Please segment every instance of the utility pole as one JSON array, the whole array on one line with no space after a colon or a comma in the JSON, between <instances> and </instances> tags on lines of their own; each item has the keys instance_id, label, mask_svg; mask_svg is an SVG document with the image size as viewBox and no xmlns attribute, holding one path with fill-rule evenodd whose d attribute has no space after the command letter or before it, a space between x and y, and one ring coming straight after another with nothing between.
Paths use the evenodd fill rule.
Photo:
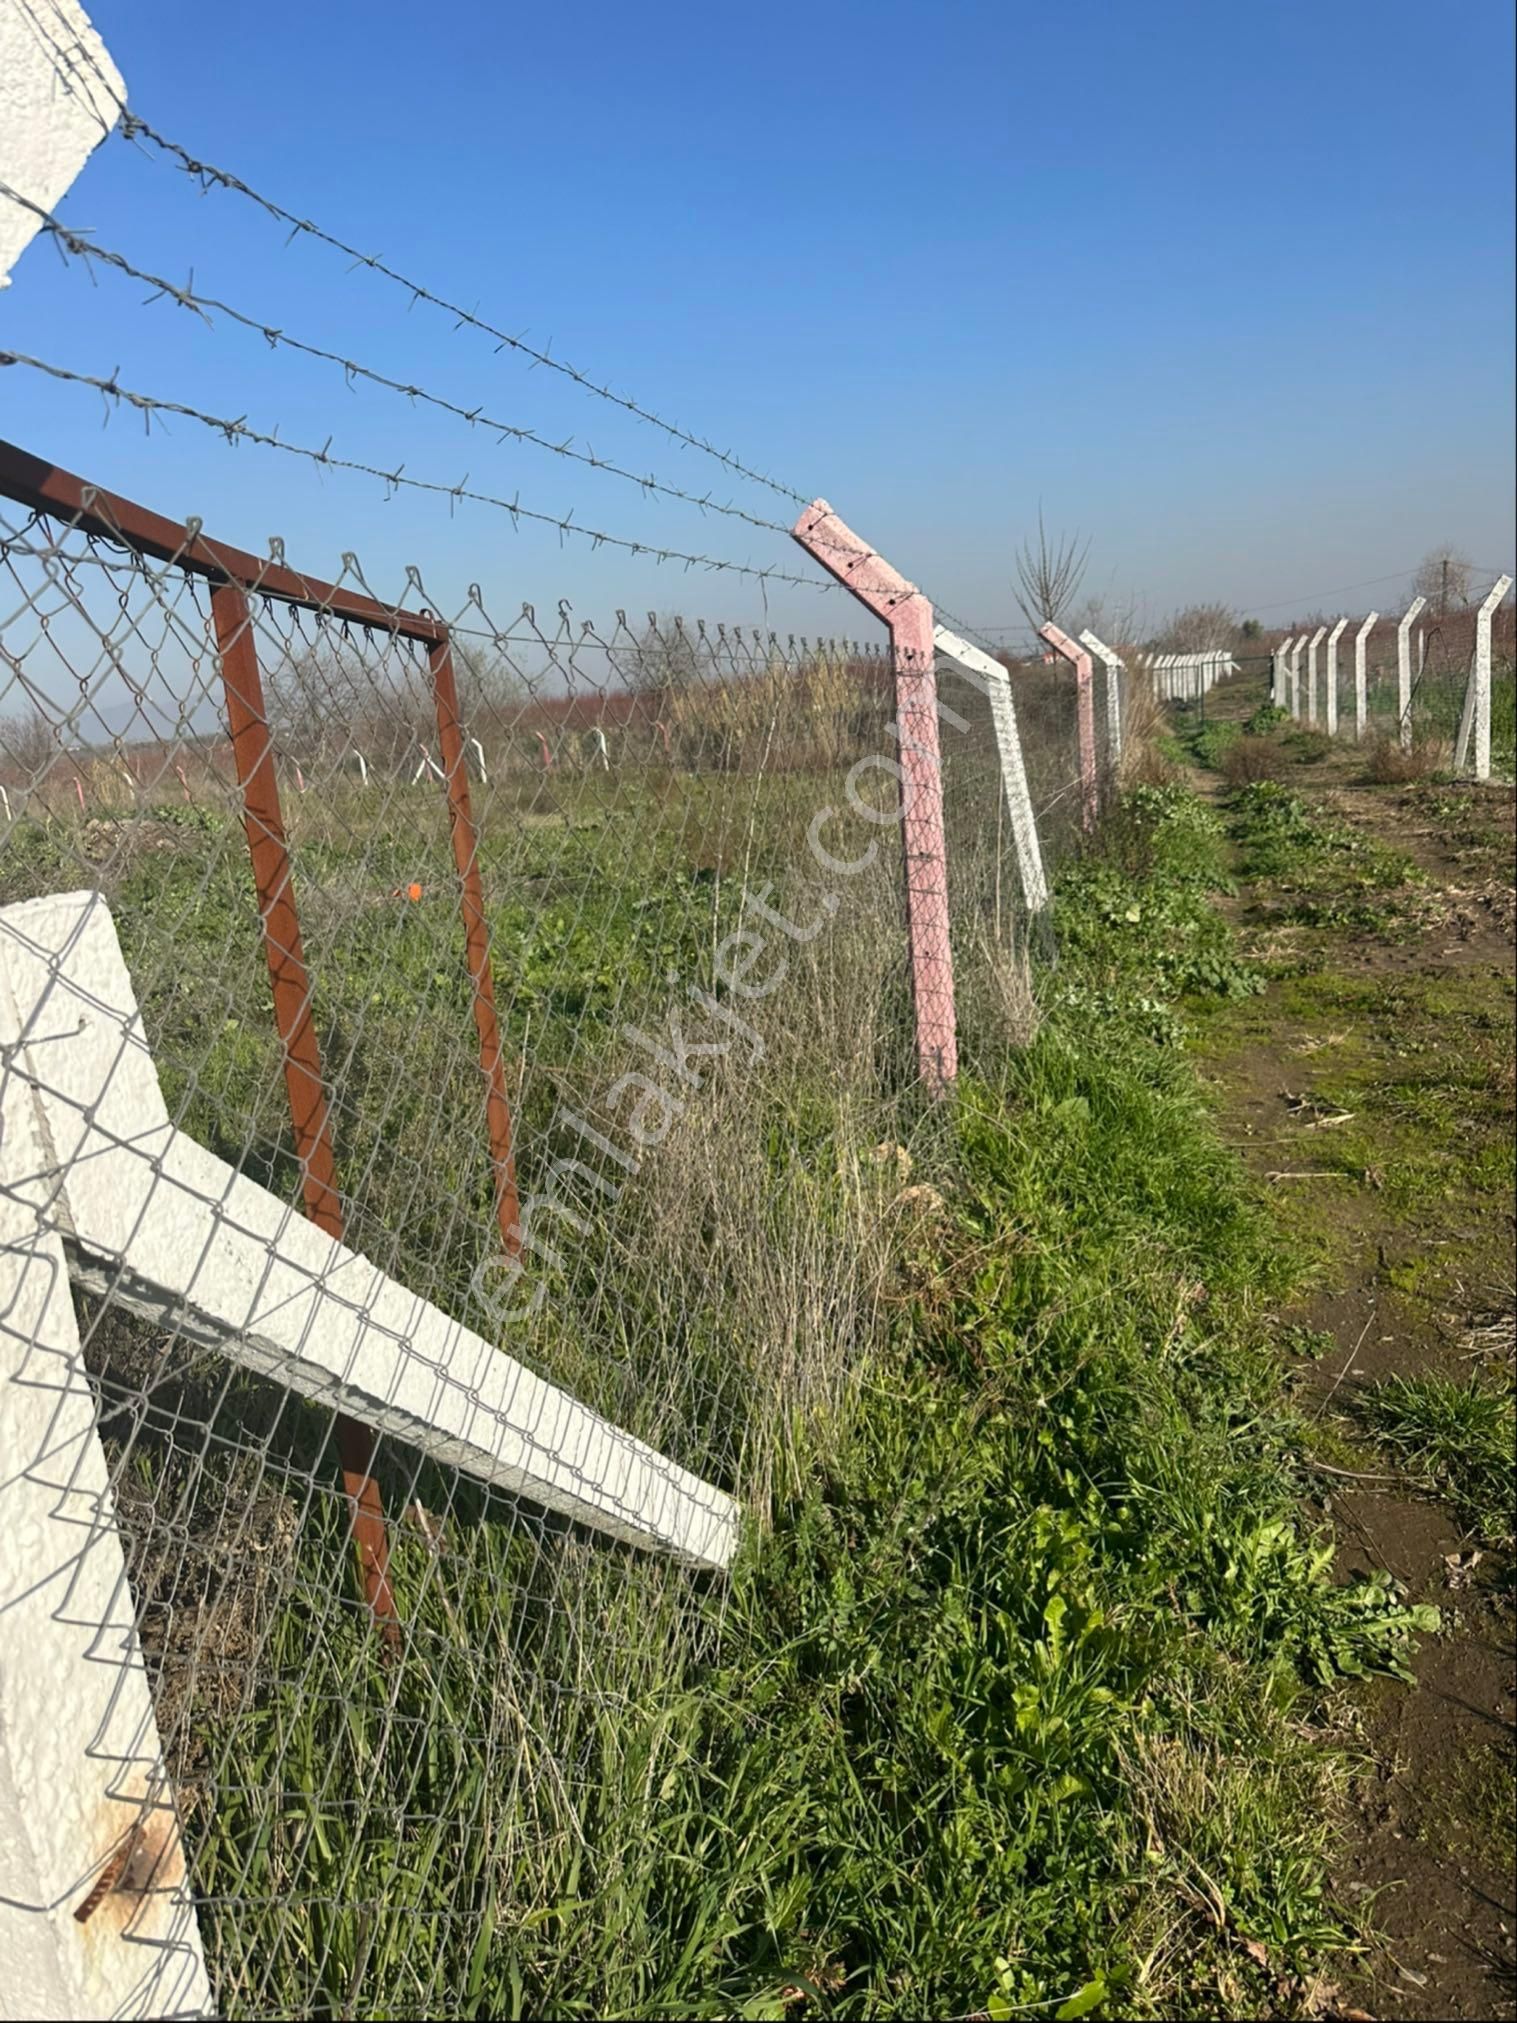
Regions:
<instances>
[{"instance_id":1,"label":"utility pole","mask_svg":"<svg viewBox=\"0 0 1517 2023\"><path fill-rule=\"evenodd\" d=\"M1447 614L1449 573L1450 563L1449 559L1446 555L1441 562L1440 619L1445 618Z\"/></svg>"}]
</instances>

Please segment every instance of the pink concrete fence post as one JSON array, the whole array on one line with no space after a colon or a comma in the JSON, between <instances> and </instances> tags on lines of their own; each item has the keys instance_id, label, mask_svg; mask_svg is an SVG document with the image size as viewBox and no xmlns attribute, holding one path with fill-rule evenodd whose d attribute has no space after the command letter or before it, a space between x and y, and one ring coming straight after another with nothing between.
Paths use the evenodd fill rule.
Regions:
<instances>
[{"instance_id":1,"label":"pink concrete fence post","mask_svg":"<svg viewBox=\"0 0 1517 2023\"><path fill-rule=\"evenodd\" d=\"M1075 668L1077 691L1077 722L1083 824L1087 832L1094 827L1098 813L1098 787L1095 739L1092 664L1090 654L1051 620L1041 628L1041 636Z\"/></svg>"},{"instance_id":2,"label":"pink concrete fence post","mask_svg":"<svg viewBox=\"0 0 1517 2023\"><path fill-rule=\"evenodd\" d=\"M888 628L891 636L896 720L891 730L898 741L908 931L919 1071L935 1094L948 1089L957 1070L954 980L950 941L932 604L839 519L825 500L817 499L803 511L791 532L795 540Z\"/></svg>"}]
</instances>

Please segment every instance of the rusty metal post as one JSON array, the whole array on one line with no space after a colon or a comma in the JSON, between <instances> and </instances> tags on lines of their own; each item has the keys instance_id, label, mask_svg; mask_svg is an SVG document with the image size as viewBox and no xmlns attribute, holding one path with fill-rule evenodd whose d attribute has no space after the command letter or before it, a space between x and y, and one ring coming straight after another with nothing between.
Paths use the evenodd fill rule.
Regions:
<instances>
[{"instance_id":1,"label":"rusty metal post","mask_svg":"<svg viewBox=\"0 0 1517 2023\"><path fill-rule=\"evenodd\" d=\"M521 1247L520 1208L514 1165L512 1130L490 956L490 939L478 861L478 834L471 812L464 738L449 640L446 635L427 649L433 685L440 750L448 800L451 843L459 879L467 963L473 990L473 1007L486 1095L486 1117L494 1174L497 1217L507 1258L517 1260Z\"/></svg>"},{"instance_id":2,"label":"rusty metal post","mask_svg":"<svg viewBox=\"0 0 1517 2023\"><path fill-rule=\"evenodd\" d=\"M304 957L248 598L238 583L222 582L213 587L210 600L235 765L243 798L245 828L262 925L277 1026L284 1052L285 1079L306 1216L329 1235L341 1240L344 1230L318 1042L311 1011L311 985ZM388 1545L379 1490L372 1469L376 1439L370 1428L339 1414L336 1421L338 1451L368 1605L390 1638L398 1636L398 1619L388 1574Z\"/></svg>"},{"instance_id":3,"label":"rusty metal post","mask_svg":"<svg viewBox=\"0 0 1517 2023\"><path fill-rule=\"evenodd\" d=\"M1051 620L1041 628L1041 636L1075 667L1077 694L1077 727L1083 826L1088 832L1094 828L1099 812L1099 794L1095 739L1092 667L1090 654Z\"/></svg>"},{"instance_id":4,"label":"rusty metal post","mask_svg":"<svg viewBox=\"0 0 1517 2023\"><path fill-rule=\"evenodd\" d=\"M930 601L840 520L825 500L817 499L802 512L791 536L889 628L892 646L907 909L919 1070L930 1089L941 1094L954 1082L957 1069L954 977L950 938L940 756L933 610Z\"/></svg>"}]
</instances>

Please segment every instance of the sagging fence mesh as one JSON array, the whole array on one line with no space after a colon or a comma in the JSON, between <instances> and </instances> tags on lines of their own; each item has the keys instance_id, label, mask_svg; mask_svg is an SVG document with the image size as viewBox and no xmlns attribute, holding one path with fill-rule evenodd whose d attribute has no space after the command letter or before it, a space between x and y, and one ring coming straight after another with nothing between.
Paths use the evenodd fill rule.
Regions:
<instances>
[{"instance_id":1,"label":"sagging fence mesh","mask_svg":"<svg viewBox=\"0 0 1517 2023\"><path fill-rule=\"evenodd\" d=\"M379 602L352 562L336 587L216 550L192 529L145 534L92 492L81 506L0 505L0 906L85 889L108 904L172 1125L458 1324L761 1517L791 1468L790 1429L841 1403L882 1328L903 1233L921 1208L905 1148L935 1126L915 1073L888 658L877 648L665 616L495 615L475 591L445 623L413 580L403 610ZM697 1686L719 1630L720 1587L655 1551L630 1553L547 1508L345 1416L339 1400L230 1359L169 1308L146 1319L99 1270L74 1301L110 1484L89 1522L117 1529L213 2001L224 2014L443 2014L572 2000L534 1975L532 1930L645 1859L637 1824L650 1804L679 1804L680 1761L660 1744L664 1711ZM942 787L962 1019L1012 1017L1031 927L987 686L943 671ZM1071 670L1051 664L1017 676L1027 786L1048 862L1077 845L1082 815ZM117 1828L78 1856L77 1899L137 1889L122 1915L148 1915ZM351 1540L355 1496L369 1506L358 1573Z\"/></svg>"}]
</instances>

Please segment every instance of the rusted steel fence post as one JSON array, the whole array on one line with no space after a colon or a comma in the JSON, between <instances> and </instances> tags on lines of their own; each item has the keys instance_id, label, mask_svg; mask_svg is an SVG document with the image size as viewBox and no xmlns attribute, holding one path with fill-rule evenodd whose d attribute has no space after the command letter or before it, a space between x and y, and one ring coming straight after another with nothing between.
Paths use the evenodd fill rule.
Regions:
<instances>
[{"instance_id":1,"label":"rusted steel fence post","mask_svg":"<svg viewBox=\"0 0 1517 2023\"><path fill-rule=\"evenodd\" d=\"M817 499L803 511L791 532L800 545L889 628L892 646L907 911L918 1063L922 1078L936 1094L948 1089L957 1072L954 978L950 940L932 605L930 601L839 519L825 500ZM878 754L859 763L879 765Z\"/></svg>"},{"instance_id":2,"label":"rusted steel fence post","mask_svg":"<svg viewBox=\"0 0 1517 2023\"><path fill-rule=\"evenodd\" d=\"M471 813L465 742L449 640L446 635L428 648L443 772L446 785L452 848L459 878L467 963L472 986L473 1009L486 1094L486 1120L491 1149L497 1217L507 1258L517 1260L521 1247L520 1208L514 1165L512 1130L490 956L490 939L479 866L479 838Z\"/></svg>"},{"instance_id":3,"label":"rusted steel fence post","mask_svg":"<svg viewBox=\"0 0 1517 2023\"><path fill-rule=\"evenodd\" d=\"M1064 658L1074 666L1076 678L1078 751L1082 798L1082 823L1087 832L1094 828L1099 810L1091 655L1051 620L1041 628L1041 636Z\"/></svg>"},{"instance_id":4,"label":"rusted steel fence post","mask_svg":"<svg viewBox=\"0 0 1517 2023\"><path fill-rule=\"evenodd\" d=\"M305 962L248 597L238 583L222 582L213 586L210 599L235 765L243 798L245 827L284 1062L284 1072L306 1215L330 1236L340 1239L344 1232L318 1042L311 1011L311 984ZM338 1451L368 1605L391 1639L398 1635L398 1620L388 1574L388 1545L379 1490L372 1471L376 1439L370 1429L339 1414L336 1421Z\"/></svg>"}]
</instances>

